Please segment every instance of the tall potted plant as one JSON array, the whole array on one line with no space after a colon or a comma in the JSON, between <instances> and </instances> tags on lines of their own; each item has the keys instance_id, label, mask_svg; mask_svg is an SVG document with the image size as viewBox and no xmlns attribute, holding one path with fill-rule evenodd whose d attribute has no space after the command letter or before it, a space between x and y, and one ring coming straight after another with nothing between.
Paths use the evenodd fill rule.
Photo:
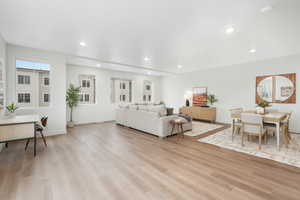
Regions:
<instances>
[{"instance_id":1,"label":"tall potted plant","mask_svg":"<svg viewBox=\"0 0 300 200\"><path fill-rule=\"evenodd\" d=\"M208 94L207 100L210 105L212 105L217 102L218 102L218 100L214 94L210 94L209 96Z\"/></svg>"},{"instance_id":2,"label":"tall potted plant","mask_svg":"<svg viewBox=\"0 0 300 200\"><path fill-rule=\"evenodd\" d=\"M80 94L80 87L76 87L72 84L71 83L67 91L66 96L66 100L67 104L70 109L70 121L68 123L68 127L74 127L73 116L73 109L78 105L80 97L79 92Z\"/></svg>"}]
</instances>

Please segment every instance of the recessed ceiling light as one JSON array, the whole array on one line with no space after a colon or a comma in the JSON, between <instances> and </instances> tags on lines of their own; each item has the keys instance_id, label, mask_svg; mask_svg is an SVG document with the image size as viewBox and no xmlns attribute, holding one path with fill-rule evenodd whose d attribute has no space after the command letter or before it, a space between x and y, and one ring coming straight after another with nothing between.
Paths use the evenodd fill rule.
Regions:
<instances>
[{"instance_id":1,"label":"recessed ceiling light","mask_svg":"<svg viewBox=\"0 0 300 200\"><path fill-rule=\"evenodd\" d=\"M81 47L82 46L85 47L86 45L86 43L85 42L81 42L79 43Z\"/></svg>"},{"instance_id":2,"label":"recessed ceiling light","mask_svg":"<svg viewBox=\"0 0 300 200\"><path fill-rule=\"evenodd\" d=\"M254 49L251 49L250 48L249 53L254 53L258 50Z\"/></svg>"},{"instance_id":3,"label":"recessed ceiling light","mask_svg":"<svg viewBox=\"0 0 300 200\"><path fill-rule=\"evenodd\" d=\"M178 65L177 68L180 69L184 66L181 65Z\"/></svg>"},{"instance_id":4,"label":"recessed ceiling light","mask_svg":"<svg viewBox=\"0 0 300 200\"><path fill-rule=\"evenodd\" d=\"M266 6L260 9L261 12L264 13L269 11L273 9L273 7L268 5L269 6Z\"/></svg>"},{"instance_id":5,"label":"recessed ceiling light","mask_svg":"<svg viewBox=\"0 0 300 200\"><path fill-rule=\"evenodd\" d=\"M144 61L149 61L151 59L147 57L146 58L145 56Z\"/></svg>"},{"instance_id":6,"label":"recessed ceiling light","mask_svg":"<svg viewBox=\"0 0 300 200\"><path fill-rule=\"evenodd\" d=\"M101 67L101 64L99 63L95 66L100 67Z\"/></svg>"},{"instance_id":7,"label":"recessed ceiling light","mask_svg":"<svg viewBox=\"0 0 300 200\"><path fill-rule=\"evenodd\" d=\"M148 75L151 75L151 72L147 72Z\"/></svg>"},{"instance_id":8,"label":"recessed ceiling light","mask_svg":"<svg viewBox=\"0 0 300 200\"><path fill-rule=\"evenodd\" d=\"M226 28L226 33L228 34L232 34L235 30L232 26Z\"/></svg>"}]
</instances>

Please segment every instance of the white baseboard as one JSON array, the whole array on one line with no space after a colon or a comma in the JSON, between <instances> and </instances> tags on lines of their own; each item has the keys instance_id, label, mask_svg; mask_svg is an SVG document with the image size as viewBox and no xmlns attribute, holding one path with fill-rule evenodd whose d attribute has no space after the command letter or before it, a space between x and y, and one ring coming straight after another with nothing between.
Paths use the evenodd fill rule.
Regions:
<instances>
[{"instance_id":1,"label":"white baseboard","mask_svg":"<svg viewBox=\"0 0 300 200\"><path fill-rule=\"evenodd\" d=\"M88 125L95 124L99 124L108 123L115 122L115 120L110 120L106 121L102 121L88 122L79 123L81 122L77 123L73 124L76 126Z\"/></svg>"},{"instance_id":2,"label":"white baseboard","mask_svg":"<svg viewBox=\"0 0 300 200\"><path fill-rule=\"evenodd\" d=\"M67 134L67 131L65 130L50 130L46 132L45 135L46 136L53 136L58 135Z\"/></svg>"}]
</instances>

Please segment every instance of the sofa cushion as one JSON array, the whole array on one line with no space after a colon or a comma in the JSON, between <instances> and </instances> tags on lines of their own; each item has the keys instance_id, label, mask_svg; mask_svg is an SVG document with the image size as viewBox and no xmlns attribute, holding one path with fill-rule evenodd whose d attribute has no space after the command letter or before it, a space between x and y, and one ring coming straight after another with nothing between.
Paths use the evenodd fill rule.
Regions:
<instances>
[{"instance_id":1,"label":"sofa cushion","mask_svg":"<svg viewBox=\"0 0 300 200\"><path fill-rule=\"evenodd\" d=\"M138 109L144 111L149 111L149 106L145 105L140 105L139 104Z\"/></svg>"},{"instance_id":2,"label":"sofa cushion","mask_svg":"<svg viewBox=\"0 0 300 200\"><path fill-rule=\"evenodd\" d=\"M160 117L165 116L167 115L167 111L165 107L166 106L160 105L158 106L149 106L149 111L152 112L157 112Z\"/></svg>"}]
</instances>

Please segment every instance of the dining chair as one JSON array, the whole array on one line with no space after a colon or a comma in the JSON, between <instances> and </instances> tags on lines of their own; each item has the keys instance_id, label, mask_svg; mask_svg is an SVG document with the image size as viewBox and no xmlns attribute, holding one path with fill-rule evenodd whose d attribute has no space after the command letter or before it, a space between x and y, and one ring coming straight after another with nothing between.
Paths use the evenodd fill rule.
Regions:
<instances>
[{"instance_id":1,"label":"dining chair","mask_svg":"<svg viewBox=\"0 0 300 200\"><path fill-rule=\"evenodd\" d=\"M239 115L243 112L243 108L234 108L236 109L231 109L230 112L232 120L232 141L233 141L235 133L239 133L241 129L242 126L240 118L237 118L237 116L241 116Z\"/></svg>"},{"instance_id":2,"label":"dining chair","mask_svg":"<svg viewBox=\"0 0 300 200\"><path fill-rule=\"evenodd\" d=\"M288 113L284 120L281 122L283 135L284 137L284 141L287 148L288 148L288 144L290 143L291 137L290 133L289 132L289 123L292 113L291 111L290 113Z\"/></svg>"},{"instance_id":3,"label":"dining chair","mask_svg":"<svg viewBox=\"0 0 300 200\"><path fill-rule=\"evenodd\" d=\"M47 147L47 143L43 133L44 128L46 128L48 121L48 117L42 117L40 121L41 121L41 126L40 124L36 124L35 127L35 131L40 133L41 136L43 140L45 146ZM30 141L30 138L29 138L26 143L25 150L26 151Z\"/></svg>"},{"instance_id":4,"label":"dining chair","mask_svg":"<svg viewBox=\"0 0 300 200\"><path fill-rule=\"evenodd\" d=\"M270 108L266 108L265 110L267 113L278 112L278 109Z\"/></svg>"},{"instance_id":5,"label":"dining chair","mask_svg":"<svg viewBox=\"0 0 300 200\"><path fill-rule=\"evenodd\" d=\"M267 128L267 133L268 135L272 135L274 138L276 134L276 125L272 123L269 123L265 122L263 123L265 128ZM266 113L274 113L279 112L278 109L268 108L266 108Z\"/></svg>"},{"instance_id":6,"label":"dining chair","mask_svg":"<svg viewBox=\"0 0 300 200\"><path fill-rule=\"evenodd\" d=\"M261 149L261 145L262 137L264 137L266 143L267 138L266 135L266 130L263 126L263 118L261 115L253 113L241 113L241 117L242 129L241 127L242 134L242 138L241 145L244 146L244 135L251 136L255 136L259 137L259 150Z\"/></svg>"}]
</instances>

